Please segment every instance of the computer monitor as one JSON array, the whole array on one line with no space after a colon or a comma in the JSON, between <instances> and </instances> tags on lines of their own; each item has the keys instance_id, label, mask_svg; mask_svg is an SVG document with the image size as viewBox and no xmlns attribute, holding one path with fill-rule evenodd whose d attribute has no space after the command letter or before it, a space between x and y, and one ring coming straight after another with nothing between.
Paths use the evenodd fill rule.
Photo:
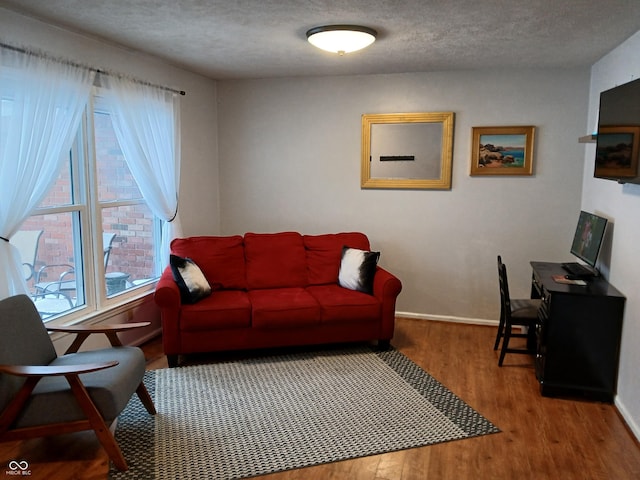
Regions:
<instances>
[{"instance_id":1,"label":"computer monitor","mask_svg":"<svg viewBox=\"0 0 640 480\"><path fill-rule=\"evenodd\" d=\"M591 213L581 211L571 247L570 253L595 268L607 224L607 219Z\"/></svg>"}]
</instances>

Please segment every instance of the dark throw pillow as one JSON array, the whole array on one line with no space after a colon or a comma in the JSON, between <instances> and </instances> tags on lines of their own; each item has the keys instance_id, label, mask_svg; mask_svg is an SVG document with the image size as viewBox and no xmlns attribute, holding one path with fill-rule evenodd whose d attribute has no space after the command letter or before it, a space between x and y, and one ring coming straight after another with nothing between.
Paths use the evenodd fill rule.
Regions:
<instances>
[{"instance_id":1,"label":"dark throw pillow","mask_svg":"<svg viewBox=\"0 0 640 480\"><path fill-rule=\"evenodd\" d=\"M184 258L174 255L170 255L170 264L174 278L180 290L182 303L188 304L192 304L197 302L201 299L211 294L212 289L199 267L189 258Z\"/></svg>"},{"instance_id":2,"label":"dark throw pillow","mask_svg":"<svg viewBox=\"0 0 640 480\"><path fill-rule=\"evenodd\" d=\"M339 285L345 288L371 294L373 293L373 285L376 268L380 256L380 252L371 252L345 246L342 250L341 261L338 281Z\"/></svg>"}]
</instances>

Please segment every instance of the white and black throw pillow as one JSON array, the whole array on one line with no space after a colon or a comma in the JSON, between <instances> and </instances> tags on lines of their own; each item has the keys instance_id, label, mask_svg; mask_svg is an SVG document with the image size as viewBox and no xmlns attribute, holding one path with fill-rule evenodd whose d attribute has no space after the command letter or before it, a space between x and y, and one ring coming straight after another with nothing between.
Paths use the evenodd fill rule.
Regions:
<instances>
[{"instance_id":1,"label":"white and black throw pillow","mask_svg":"<svg viewBox=\"0 0 640 480\"><path fill-rule=\"evenodd\" d=\"M342 287L371 294L373 293L373 285L376 268L376 266L381 252L376 252L366 251L345 246L342 251L338 282Z\"/></svg>"},{"instance_id":2,"label":"white and black throw pillow","mask_svg":"<svg viewBox=\"0 0 640 480\"><path fill-rule=\"evenodd\" d=\"M190 257L184 258L174 255L170 255L170 264L174 278L180 290L182 303L188 304L192 304L211 294L212 289L201 270Z\"/></svg>"}]
</instances>

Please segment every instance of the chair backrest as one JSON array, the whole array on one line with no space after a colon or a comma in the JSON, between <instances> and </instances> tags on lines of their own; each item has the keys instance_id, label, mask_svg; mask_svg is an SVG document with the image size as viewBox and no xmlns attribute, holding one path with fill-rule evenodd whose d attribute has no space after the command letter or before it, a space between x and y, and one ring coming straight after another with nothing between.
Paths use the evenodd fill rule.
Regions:
<instances>
[{"instance_id":1,"label":"chair backrest","mask_svg":"<svg viewBox=\"0 0 640 480\"><path fill-rule=\"evenodd\" d=\"M510 315L511 309L509 291L507 273L506 266L501 260L500 256L498 256L498 263L499 279L501 302L501 319L506 320Z\"/></svg>"},{"instance_id":2,"label":"chair backrest","mask_svg":"<svg viewBox=\"0 0 640 480\"><path fill-rule=\"evenodd\" d=\"M25 280L28 280L32 278L34 274L40 238L43 233L43 230L20 230L11 238L11 242L18 250L20 254L23 267L23 272Z\"/></svg>"},{"instance_id":3,"label":"chair backrest","mask_svg":"<svg viewBox=\"0 0 640 480\"><path fill-rule=\"evenodd\" d=\"M13 365L47 365L55 359L57 355L50 337L32 300L27 295L17 295L0 300L0 360L0 364ZM20 388L24 380L18 377L0 374L0 412Z\"/></svg>"},{"instance_id":4,"label":"chair backrest","mask_svg":"<svg viewBox=\"0 0 640 480\"><path fill-rule=\"evenodd\" d=\"M116 233L103 232L103 239L104 261L104 267L105 272L108 264L113 241L116 237Z\"/></svg>"}]
</instances>

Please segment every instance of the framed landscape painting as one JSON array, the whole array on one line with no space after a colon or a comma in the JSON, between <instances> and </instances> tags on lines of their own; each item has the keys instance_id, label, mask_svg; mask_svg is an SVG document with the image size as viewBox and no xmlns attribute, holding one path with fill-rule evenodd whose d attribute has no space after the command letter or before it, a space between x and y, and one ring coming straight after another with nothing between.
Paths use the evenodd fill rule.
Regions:
<instances>
[{"instance_id":1,"label":"framed landscape painting","mask_svg":"<svg viewBox=\"0 0 640 480\"><path fill-rule=\"evenodd\" d=\"M507 126L505 127L472 127L472 153L470 175L532 175L533 169L533 149L535 126Z\"/></svg>"},{"instance_id":2,"label":"framed landscape painting","mask_svg":"<svg viewBox=\"0 0 640 480\"><path fill-rule=\"evenodd\" d=\"M598 131L597 138L596 155L594 176L600 178L618 178L633 177L637 176L638 172L640 137L640 127L626 126L601 126Z\"/></svg>"}]
</instances>

